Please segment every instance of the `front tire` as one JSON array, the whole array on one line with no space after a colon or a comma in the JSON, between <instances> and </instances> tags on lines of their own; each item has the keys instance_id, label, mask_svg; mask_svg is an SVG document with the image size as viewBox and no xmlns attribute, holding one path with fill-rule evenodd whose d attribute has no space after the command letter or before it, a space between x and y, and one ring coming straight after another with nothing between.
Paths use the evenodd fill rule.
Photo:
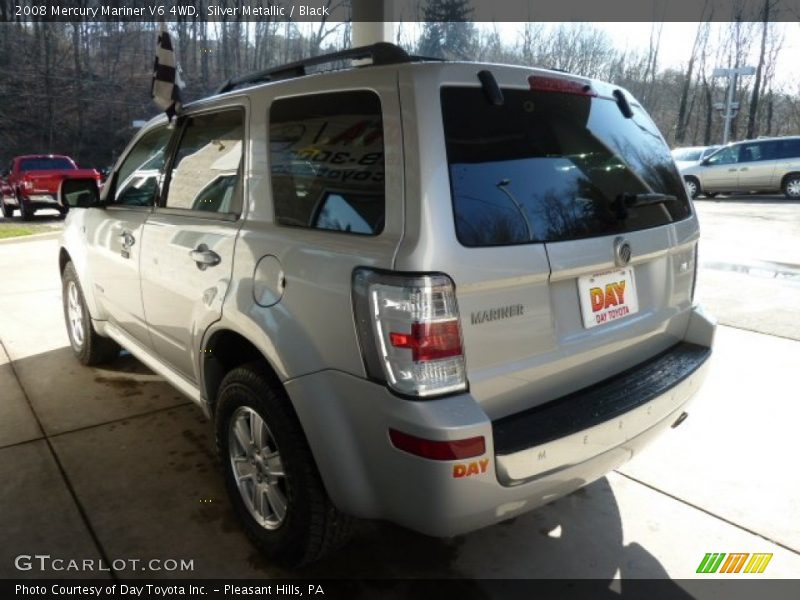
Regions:
<instances>
[{"instance_id":1,"label":"front tire","mask_svg":"<svg viewBox=\"0 0 800 600\"><path fill-rule=\"evenodd\" d=\"M99 335L92 326L90 314L86 305L83 293L73 264L69 262L65 267L62 276L62 295L64 314L69 340L74 354L81 363L88 366L94 366L110 362L119 356L120 347L114 340Z\"/></svg>"},{"instance_id":2,"label":"front tire","mask_svg":"<svg viewBox=\"0 0 800 600\"><path fill-rule=\"evenodd\" d=\"M692 177L686 177L685 182L686 188L690 198L695 199L700 193L700 186L699 182L696 178Z\"/></svg>"},{"instance_id":3,"label":"front tire","mask_svg":"<svg viewBox=\"0 0 800 600\"><path fill-rule=\"evenodd\" d=\"M20 215L23 221L31 221L33 218L35 212L31 206L27 203L22 196L18 194L17 197L17 201L20 212Z\"/></svg>"},{"instance_id":4,"label":"front tire","mask_svg":"<svg viewBox=\"0 0 800 600\"><path fill-rule=\"evenodd\" d=\"M787 199L796 200L800 199L800 174L795 174L788 176L784 182L783 191Z\"/></svg>"},{"instance_id":5,"label":"front tire","mask_svg":"<svg viewBox=\"0 0 800 600\"><path fill-rule=\"evenodd\" d=\"M257 362L231 370L222 381L218 397L215 421L217 445L228 493L236 513L248 537L268 557L285 566L296 566L314 561L348 540L352 520L338 511L332 504L326 492L301 426L283 389L268 376Z\"/></svg>"}]
</instances>

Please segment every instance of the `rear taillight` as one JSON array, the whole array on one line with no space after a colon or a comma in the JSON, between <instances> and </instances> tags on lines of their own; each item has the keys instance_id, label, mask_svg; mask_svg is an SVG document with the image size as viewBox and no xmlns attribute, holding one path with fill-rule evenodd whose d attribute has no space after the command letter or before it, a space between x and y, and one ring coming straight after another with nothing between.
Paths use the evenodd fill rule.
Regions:
<instances>
[{"instance_id":1,"label":"rear taillight","mask_svg":"<svg viewBox=\"0 0 800 600\"><path fill-rule=\"evenodd\" d=\"M467 389L465 362L458 311L453 281L444 274L404 275L359 268L355 270L353 278L353 297L356 326L368 377L384 382L398 393L418 397L428 397Z\"/></svg>"},{"instance_id":2,"label":"rear taillight","mask_svg":"<svg viewBox=\"0 0 800 600\"><path fill-rule=\"evenodd\" d=\"M28 179L23 179L22 184L23 189L27 190L25 191L30 191L34 189L34 182Z\"/></svg>"}]
</instances>

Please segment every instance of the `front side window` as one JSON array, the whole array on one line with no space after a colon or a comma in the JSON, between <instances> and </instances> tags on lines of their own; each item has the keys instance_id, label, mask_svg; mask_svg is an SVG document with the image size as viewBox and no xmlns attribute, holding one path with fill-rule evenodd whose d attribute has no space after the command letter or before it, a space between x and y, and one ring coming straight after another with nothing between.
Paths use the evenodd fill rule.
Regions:
<instances>
[{"instance_id":1,"label":"front side window","mask_svg":"<svg viewBox=\"0 0 800 600\"><path fill-rule=\"evenodd\" d=\"M240 181L244 133L244 112L237 109L193 116L186 119L171 169L165 206L169 208L182 209L209 213L238 214L241 209L241 190Z\"/></svg>"},{"instance_id":2,"label":"front side window","mask_svg":"<svg viewBox=\"0 0 800 600\"><path fill-rule=\"evenodd\" d=\"M723 165L736 163L739 158L739 146L732 146L719 151L708 159L708 163L712 165Z\"/></svg>"},{"instance_id":3,"label":"front side window","mask_svg":"<svg viewBox=\"0 0 800 600\"><path fill-rule=\"evenodd\" d=\"M164 125L145 133L128 154L116 174L116 187L112 203L117 205L128 206L152 206L160 188L166 149L172 132Z\"/></svg>"},{"instance_id":4,"label":"front side window","mask_svg":"<svg viewBox=\"0 0 800 600\"><path fill-rule=\"evenodd\" d=\"M376 235L383 230L385 210L384 155L383 127L380 100L376 94L365 90L322 94L275 100L270 110L270 167L275 216L277 222L282 225L319 229L365 235Z\"/></svg>"}]
</instances>

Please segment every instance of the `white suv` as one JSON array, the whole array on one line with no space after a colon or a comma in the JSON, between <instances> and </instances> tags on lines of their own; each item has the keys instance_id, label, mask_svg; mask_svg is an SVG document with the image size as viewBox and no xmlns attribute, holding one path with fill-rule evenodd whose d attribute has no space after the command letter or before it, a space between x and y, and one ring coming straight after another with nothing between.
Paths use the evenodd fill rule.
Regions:
<instances>
[{"instance_id":1,"label":"white suv","mask_svg":"<svg viewBox=\"0 0 800 600\"><path fill-rule=\"evenodd\" d=\"M568 494L628 460L659 432L681 422L707 368L715 326L693 302L699 224L665 142L645 111L627 92L609 84L534 68L418 60L389 44L378 44L234 79L212 97L189 105L175 124L157 117L135 137L100 194L90 181L66 181L60 193L71 209L60 249L65 314L73 350L85 365L112 360L121 345L200 405L213 420L231 502L251 538L268 555L292 564L316 559L346 537L350 517L384 519L435 536L450 536L496 523ZM369 57L373 65L305 75L311 65Z\"/></svg>"}]
</instances>

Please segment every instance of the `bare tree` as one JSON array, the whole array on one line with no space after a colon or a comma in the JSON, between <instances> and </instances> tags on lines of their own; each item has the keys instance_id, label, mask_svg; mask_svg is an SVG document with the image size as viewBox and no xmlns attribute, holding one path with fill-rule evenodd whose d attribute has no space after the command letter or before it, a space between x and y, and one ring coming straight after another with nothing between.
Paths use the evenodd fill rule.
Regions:
<instances>
[{"instance_id":1,"label":"bare tree","mask_svg":"<svg viewBox=\"0 0 800 600\"><path fill-rule=\"evenodd\" d=\"M770 0L764 0L763 9L762 32L760 50L758 62L756 69L755 79L750 100L748 119L746 133L746 138L755 138L757 131L757 125L756 118L758 109L760 88L762 83L762 72L764 68L769 20L771 4Z\"/></svg>"}]
</instances>

